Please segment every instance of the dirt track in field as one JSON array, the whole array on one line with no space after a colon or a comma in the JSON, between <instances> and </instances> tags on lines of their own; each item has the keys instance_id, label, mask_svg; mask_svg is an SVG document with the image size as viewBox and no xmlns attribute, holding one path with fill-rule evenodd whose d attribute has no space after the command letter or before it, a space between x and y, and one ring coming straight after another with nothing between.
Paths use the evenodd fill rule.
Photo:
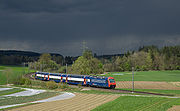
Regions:
<instances>
[{"instance_id":1,"label":"dirt track in field","mask_svg":"<svg viewBox=\"0 0 180 111\"><path fill-rule=\"evenodd\" d=\"M172 84L176 86L180 87L180 82L169 82Z\"/></svg>"},{"instance_id":2,"label":"dirt track in field","mask_svg":"<svg viewBox=\"0 0 180 111\"><path fill-rule=\"evenodd\" d=\"M167 110L168 111L180 111L180 106L173 106L173 107Z\"/></svg>"},{"instance_id":3,"label":"dirt track in field","mask_svg":"<svg viewBox=\"0 0 180 111\"><path fill-rule=\"evenodd\" d=\"M85 94L75 93L76 96L70 99L56 101L43 103L31 105L18 108L16 108L9 111L89 111L97 107L98 106L110 101L114 100L120 96L116 95L103 95L89 94Z\"/></svg>"},{"instance_id":4,"label":"dirt track in field","mask_svg":"<svg viewBox=\"0 0 180 111\"><path fill-rule=\"evenodd\" d=\"M178 86L171 84L173 83L164 82L160 82L146 81L136 81L134 82L135 86L135 89L156 89L171 90L180 90L180 87L176 87ZM117 84L116 88L132 88L132 81L119 81L121 82L116 82Z\"/></svg>"}]
</instances>

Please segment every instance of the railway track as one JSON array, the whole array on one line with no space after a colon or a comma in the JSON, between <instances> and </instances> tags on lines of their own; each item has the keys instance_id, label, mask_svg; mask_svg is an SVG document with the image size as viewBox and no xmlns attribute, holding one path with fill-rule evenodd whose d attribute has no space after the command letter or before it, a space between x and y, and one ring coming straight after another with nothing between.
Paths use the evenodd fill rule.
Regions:
<instances>
[{"instance_id":1,"label":"railway track","mask_svg":"<svg viewBox=\"0 0 180 111\"><path fill-rule=\"evenodd\" d=\"M124 90L120 89L111 89L101 88L91 87L87 87L93 90L97 90L101 91L112 92L127 93L131 93L144 94L154 95L165 96L174 96L172 94L168 94L154 93L149 92L137 91ZM32 80L35 80L33 76L31 76L35 73L30 73L26 74L23 76ZM76 85L70 85L68 86L75 87L79 87ZM84 88L86 88L86 86L81 86Z\"/></svg>"}]
</instances>

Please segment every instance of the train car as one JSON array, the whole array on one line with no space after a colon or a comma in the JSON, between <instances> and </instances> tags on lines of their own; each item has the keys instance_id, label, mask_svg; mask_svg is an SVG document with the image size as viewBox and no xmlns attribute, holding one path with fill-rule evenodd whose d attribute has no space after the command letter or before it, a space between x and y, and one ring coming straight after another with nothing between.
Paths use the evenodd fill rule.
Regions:
<instances>
[{"instance_id":1,"label":"train car","mask_svg":"<svg viewBox=\"0 0 180 111\"><path fill-rule=\"evenodd\" d=\"M52 80L58 83L61 82L69 84L77 84L75 85L79 84L87 86L92 86L99 87L110 88L114 89L116 87L116 83L113 77L109 77L97 76L81 75L70 74L56 73L40 72L36 72L35 75L35 79L44 80L44 81L48 81Z\"/></svg>"}]
</instances>

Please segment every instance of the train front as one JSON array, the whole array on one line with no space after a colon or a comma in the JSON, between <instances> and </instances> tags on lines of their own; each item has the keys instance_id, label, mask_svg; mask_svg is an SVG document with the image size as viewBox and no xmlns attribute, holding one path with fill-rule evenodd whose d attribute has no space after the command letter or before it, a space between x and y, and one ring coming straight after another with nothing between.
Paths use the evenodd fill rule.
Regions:
<instances>
[{"instance_id":1,"label":"train front","mask_svg":"<svg viewBox=\"0 0 180 111\"><path fill-rule=\"evenodd\" d=\"M108 77L108 82L109 88L114 89L116 87L116 83L114 78L112 77Z\"/></svg>"}]
</instances>

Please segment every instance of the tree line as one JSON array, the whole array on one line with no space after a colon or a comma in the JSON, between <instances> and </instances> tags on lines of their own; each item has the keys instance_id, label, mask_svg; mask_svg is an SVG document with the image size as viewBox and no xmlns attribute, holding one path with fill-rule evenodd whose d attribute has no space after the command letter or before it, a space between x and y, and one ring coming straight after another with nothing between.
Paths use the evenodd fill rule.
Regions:
<instances>
[{"instance_id":1,"label":"tree line","mask_svg":"<svg viewBox=\"0 0 180 111\"><path fill-rule=\"evenodd\" d=\"M180 70L180 46L167 46L160 48L159 48L155 46L142 46L144 47L140 47L138 51L127 52L124 56L120 57L120 56L115 57L110 60L107 60L104 66L105 71L131 71L132 66L133 67L137 70L143 71L152 70Z\"/></svg>"},{"instance_id":2,"label":"tree line","mask_svg":"<svg viewBox=\"0 0 180 111\"><path fill-rule=\"evenodd\" d=\"M37 62L33 62L28 66L37 70L46 71L67 73L78 74L98 74L106 72L110 72L131 71L133 66L136 70L140 71L157 70L180 70L180 46L167 46L160 48L159 48L155 46L142 46L144 47L140 47L138 51L133 51L131 52L129 51L124 54L119 55L106 58L97 58L97 56L93 56L93 54L91 50L85 50L82 55L83 56L76 57L78 58L71 63L73 64L68 64L68 66L63 65L53 61L53 57L49 54L43 54Z\"/></svg>"}]
</instances>

